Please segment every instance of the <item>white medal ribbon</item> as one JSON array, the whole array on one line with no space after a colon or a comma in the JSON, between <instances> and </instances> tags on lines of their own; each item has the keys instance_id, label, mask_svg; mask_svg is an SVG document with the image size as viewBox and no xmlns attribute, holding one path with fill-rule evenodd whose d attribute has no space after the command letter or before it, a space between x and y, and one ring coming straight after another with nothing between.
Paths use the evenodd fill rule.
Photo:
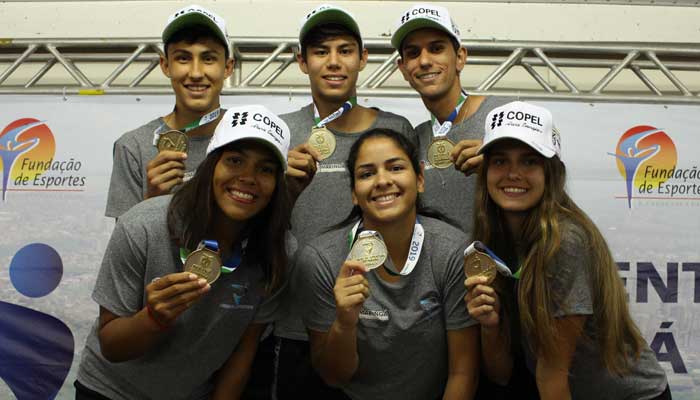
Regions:
<instances>
[{"instance_id":1,"label":"white medal ribbon","mask_svg":"<svg viewBox=\"0 0 700 400\"><path fill-rule=\"evenodd\" d=\"M416 218L416 220L409 249L409 253L403 268L399 271L396 270L389 254L388 253L384 266L388 271L396 275L402 275L404 276L410 274L414 269L421 253L424 240L424 230ZM354 242L357 231L361 225L361 220L354 225L348 237L349 247L351 248ZM370 230L365 230L360 233L358 238L364 236L365 232L369 235L377 235L383 240L382 236L379 232Z\"/></svg>"},{"instance_id":2,"label":"white medal ribbon","mask_svg":"<svg viewBox=\"0 0 700 400\"><path fill-rule=\"evenodd\" d=\"M180 132L185 133L192 130L209 123L217 119L221 112L221 108L217 108L211 112L206 114L197 120L189 124L185 127L179 130ZM164 121L159 127L154 130L153 135L153 145L156 146L160 135L168 131L167 125Z\"/></svg>"},{"instance_id":3,"label":"white medal ribbon","mask_svg":"<svg viewBox=\"0 0 700 400\"><path fill-rule=\"evenodd\" d=\"M460 98L454 110L448 117L442 125L435 116L431 114L433 136L437 138L438 137L445 137L450 130L462 106L468 98L466 91L462 90L461 93Z\"/></svg>"},{"instance_id":4,"label":"white medal ribbon","mask_svg":"<svg viewBox=\"0 0 700 400\"><path fill-rule=\"evenodd\" d=\"M332 113L322 120L320 119L320 115L315 103L313 103L314 113L314 120L319 122L316 123L316 127L322 127L341 117L345 113L349 111L356 103L356 97L353 96L347 101L338 109Z\"/></svg>"}]
</instances>

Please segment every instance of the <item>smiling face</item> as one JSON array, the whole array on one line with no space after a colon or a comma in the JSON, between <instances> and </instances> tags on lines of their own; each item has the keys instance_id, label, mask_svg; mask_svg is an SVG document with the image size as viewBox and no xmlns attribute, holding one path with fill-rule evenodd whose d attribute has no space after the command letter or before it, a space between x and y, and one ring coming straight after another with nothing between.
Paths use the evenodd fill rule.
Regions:
<instances>
[{"instance_id":1,"label":"smiling face","mask_svg":"<svg viewBox=\"0 0 700 400\"><path fill-rule=\"evenodd\" d=\"M268 147L253 141L243 141L240 145L224 150L215 167L213 178L213 192L216 203L223 214L233 221L244 221L251 218L263 210L269 203L273 196L280 171L279 161Z\"/></svg>"},{"instance_id":2,"label":"smiling face","mask_svg":"<svg viewBox=\"0 0 700 400\"><path fill-rule=\"evenodd\" d=\"M543 198L545 187L545 175L544 166L545 158L529 146L519 141L509 139L495 143L489 151L486 165L487 169L486 182L489 195L494 202L505 212L506 216L517 216L527 212L536 206Z\"/></svg>"},{"instance_id":3,"label":"smiling face","mask_svg":"<svg viewBox=\"0 0 700 400\"><path fill-rule=\"evenodd\" d=\"M314 99L331 103L343 102L355 94L359 72L364 69L367 61L367 49L361 49L356 39L350 35L343 35L325 40L317 44L308 45L305 50L305 58L298 54L298 61L301 71L309 75L310 85Z\"/></svg>"},{"instance_id":4,"label":"smiling face","mask_svg":"<svg viewBox=\"0 0 700 400\"><path fill-rule=\"evenodd\" d=\"M176 98L176 110L179 112L202 115L219 107L219 98L225 79L229 77L233 70L233 59L226 59L224 46L214 38L203 37L192 42L182 41L170 43L167 48L167 58L161 57L160 65L163 72L170 79Z\"/></svg>"},{"instance_id":5,"label":"smiling face","mask_svg":"<svg viewBox=\"0 0 700 400\"><path fill-rule=\"evenodd\" d=\"M399 61L399 68L405 80L424 98L436 100L441 98L449 93L461 90L459 78L459 74L465 65L466 59L466 49L460 47L456 51L450 36L442 31L430 28L423 28L410 33L404 40L401 46L401 57Z\"/></svg>"},{"instance_id":6,"label":"smiling face","mask_svg":"<svg viewBox=\"0 0 700 400\"><path fill-rule=\"evenodd\" d=\"M376 229L381 226L408 218L413 222L416 217L416 210L417 194L424 191L424 178L422 172L416 173L407 154L392 138L378 136L366 139L360 146L354 168L352 172L354 176L354 186L352 192L353 204L357 205L362 211L365 227Z\"/></svg>"}]
</instances>

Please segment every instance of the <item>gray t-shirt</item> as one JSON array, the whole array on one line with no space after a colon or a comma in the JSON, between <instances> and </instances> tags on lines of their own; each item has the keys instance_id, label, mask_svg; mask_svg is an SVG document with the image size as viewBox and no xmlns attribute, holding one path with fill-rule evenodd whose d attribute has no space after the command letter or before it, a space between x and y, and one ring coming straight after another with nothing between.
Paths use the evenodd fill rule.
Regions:
<instances>
[{"instance_id":1,"label":"gray t-shirt","mask_svg":"<svg viewBox=\"0 0 700 400\"><path fill-rule=\"evenodd\" d=\"M591 250L584 229L566 220L561 226L561 247L550 270L552 276L550 289L554 297L559 299L560 303L554 305L554 317L563 317L571 315L587 315L583 336L593 340L579 339L570 369L569 382L572 399L625 400L642 400L654 398L662 393L668 384L665 373L658 363L654 354L645 342L639 361L632 363L629 374L621 377L609 373L604 366L600 352L595 341L597 334L596 320L593 316L593 306L590 257ZM536 361L530 351L526 351L528 367L535 373Z\"/></svg>"},{"instance_id":2,"label":"gray t-shirt","mask_svg":"<svg viewBox=\"0 0 700 400\"><path fill-rule=\"evenodd\" d=\"M125 212L145 198L148 184L146 168L148 163L157 156L158 150L153 144L154 132L160 129L168 130L163 118L157 118L138 128L124 134L114 143L113 154L113 164L105 215L109 217L118 218ZM204 160L206 151L211 135L190 137L187 152L188 157L185 161L185 180L192 176L198 165Z\"/></svg>"},{"instance_id":3,"label":"gray t-shirt","mask_svg":"<svg viewBox=\"0 0 700 400\"><path fill-rule=\"evenodd\" d=\"M342 388L352 399L435 399L444 391L448 372L447 330L457 330L477 324L469 316L463 300L465 294L463 266L463 254L467 239L463 232L441 221L425 217L418 217L425 231L424 243L415 269L395 283L385 282L373 270L366 274L369 284L370 296L362 306L357 331L358 368L351 381ZM347 239L351 226L329 232L312 241L299 252L297 260L297 272L294 285L302 287L305 325L310 329L321 332L328 332L336 317L336 307L333 289L338 273L349 252Z\"/></svg>"},{"instance_id":4,"label":"gray t-shirt","mask_svg":"<svg viewBox=\"0 0 700 400\"><path fill-rule=\"evenodd\" d=\"M429 120L415 127L419 140L420 157L425 165L425 192L422 196L424 205L441 212L456 223L470 237L476 185L476 175L465 177L463 173L455 170L454 165L444 169L434 168L427 159L427 150L433 139L432 124ZM448 133L446 137L456 144L461 140L474 139L482 139L484 134L485 119L489 111L497 107L517 99L509 97L487 97L476 112L468 118L454 125Z\"/></svg>"},{"instance_id":5,"label":"gray t-shirt","mask_svg":"<svg viewBox=\"0 0 700 400\"><path fill-rule=\"evenodd\" d=\"M331 130L336 140L336 149L330 157L320 162L315 176L312 181L299 197L293 209L291 221L292 231L298 242L300 247L316 237L329 227L340 222L351 212L352 202L349 175L345 165L351 146L362 133L378 128L389 128L405 135L414 144L419 143L410 123L405 117L379 110L376 119L370 128L365 131L351 134ZM313 103L297 111L279 116L289 125L291 133L291 148L306 142L314 125ZM275 324L275 335L296 340L309 340L297 310L293 309ZM291 295L296 295L295 287L290 289Z\"/></svg>"},{"instance_id":6,"label":"gray t-shirt","mask_svg":"<svg viewBox=\"0 0 700 400\"><path fill-rule=\"evenodd\" d=\"M241 264L233 273L223 275L211 285L211 290L180 316L158 344L140 358L120 363L111 363L102 357L98 336L99 319L95 323L88 337L78 373L78 380L86 386L112 399L207 399L212 387L210 378L230 356L250 323L270 323L278 315L281 292L265 300L262 268L244 255ZM169 238L166 214L172 196L168 195L142 201L119 218L108 244L92 297L99 305L119 316L131 316L145 307L146 287L154 278L182 271L182 263L177 245Z\"/></svg>"}]
</instances>

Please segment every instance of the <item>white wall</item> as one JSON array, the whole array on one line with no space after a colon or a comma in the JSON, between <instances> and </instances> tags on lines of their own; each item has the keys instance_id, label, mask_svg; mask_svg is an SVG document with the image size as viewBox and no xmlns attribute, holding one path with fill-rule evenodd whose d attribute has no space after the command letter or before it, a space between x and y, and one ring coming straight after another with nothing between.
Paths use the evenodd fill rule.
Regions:
<instances>
[{"instance_id":1,"label":"white wall","mask_svg":"<svg viewBox=\"0 0 700 400\"><path fill-rule=\"evenodd\" d=\"M546 4L453 2L440 2L450 9L454 19L461 28L464 39L567 41L700 42L700 7L635 6L580 4ZM0 38L37 38L158 37L169 12L192 1L15 1L0 3ZM210 8L227 19L231 36L287 37L296 35L300 18L321 1L195 0L199 4ZM355 14L366 38L375 38L389 35L397 17L413 3L406 1L335 1L334 4L344 7Z\"/></svg>"}]
</instances>

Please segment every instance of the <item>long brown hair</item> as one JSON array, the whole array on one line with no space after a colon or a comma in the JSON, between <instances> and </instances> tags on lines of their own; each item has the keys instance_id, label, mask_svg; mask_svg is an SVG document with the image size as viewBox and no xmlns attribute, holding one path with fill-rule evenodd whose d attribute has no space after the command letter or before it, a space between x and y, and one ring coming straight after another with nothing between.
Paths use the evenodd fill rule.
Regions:
<instances>
[{"instance_id":1,"label":"long brown hair","mask_svg":"<svg viewBox=\"0 0 700 400\"><path fill-rule=\"evenodd\" d=\"M209 154L198 167L194 176L175 192L168 208L168 227L171 238L181 246L191 250L195 248L201 240L205 239L216 218L221 218L213 193L213 176L216 165L224 152L246 144L240 141L220 148ZM286 277L288 258L286 247L286 233L289 227L290 213L286 182L284 176L284 168L280 165L276 179L276 185L270 202L265 208L246 222L248 241L245 258L255 260L263 270L266 294L270 294L280 288Z\"/></svg>"},{"instance_id":2,"label":"long brown hair","mask_svg":"<svg viewBox=\"0 0 700 400\"><path fill-rule=\"evenodd\" d=\"M644 342L639 330L630 316L625 290L610 251L604 238L596 226L565 192L566 168L558 157L543 158L545 189L542 199L527 214L519 232L510 232L501 210L488 194L486 183L490 155L486 152L483 166L479 171L474 218L474 238L483 242L492 249L510 265L520 265L521 273L517 297L520 327L525 335L532 351L550 360L557 351L557 340L553 314L554 307L561 306L560 300L554 297L548 284L556 273L554 260L560 250L562 223L569 222L579 227L584 234L585 245L590 251L590 279L593 303L593 318L596 328L594 336L583 340L594 340L599 347L605 367L612 373L621 375L628 371L630 358L638 359ZM516 248L516 237L520 242Z\"/></svg>"}]
</instances>

